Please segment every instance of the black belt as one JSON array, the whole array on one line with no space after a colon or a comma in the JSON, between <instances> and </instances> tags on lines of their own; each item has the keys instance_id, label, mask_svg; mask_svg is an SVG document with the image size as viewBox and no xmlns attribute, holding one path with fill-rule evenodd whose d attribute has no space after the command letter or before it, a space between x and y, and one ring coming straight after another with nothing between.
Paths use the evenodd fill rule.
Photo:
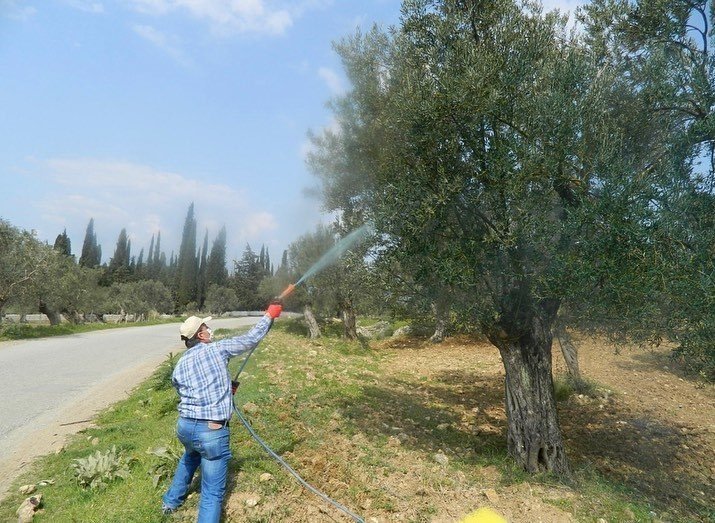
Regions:
<instances>
[{"instance_id":1,"label":"black belt","mask_svg":"<svg viewBox=\"0 0 715 523\"><path fill-rule=\"evenodd\" d=\"M217 420L203 419L193 418L183 417L183 419L194 422L198 422L215 423L223 426L224 427L229 427L229 423L230 421L229 419L223 420Z\"/></svg>"}]
</instances>

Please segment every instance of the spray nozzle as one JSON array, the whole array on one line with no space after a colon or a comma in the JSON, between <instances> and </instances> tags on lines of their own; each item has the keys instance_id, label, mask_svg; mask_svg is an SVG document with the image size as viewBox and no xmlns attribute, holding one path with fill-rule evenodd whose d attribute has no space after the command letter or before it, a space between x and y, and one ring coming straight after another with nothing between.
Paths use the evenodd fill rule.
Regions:
<instances>
[{"instance_id":1,"label":"spray nozzle","mask_svg":"<svg viewBox=\"0 0 715 523\"><path fill-rule=\"evenodd\" d=\"M291 294L294 290L296 286L296 284L289 284L287 288L278 296L273 300L279 302L281 301Z\"/></svg>"}]
</instances>

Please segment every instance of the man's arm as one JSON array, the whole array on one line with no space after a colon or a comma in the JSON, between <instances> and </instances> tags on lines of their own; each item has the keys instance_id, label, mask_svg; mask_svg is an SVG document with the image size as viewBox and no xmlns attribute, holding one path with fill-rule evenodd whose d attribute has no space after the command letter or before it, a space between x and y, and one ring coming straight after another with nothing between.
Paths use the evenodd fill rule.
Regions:
<instances>
[{"instance_id":1,"label":"man's arm","mask_svg":"<svg viewBox=\"0 0 715 523\"><path fill-rule=\"evenodd\" d=\"M219 349L230 357L235 356L255 348L258 344L269 331L274 319L267 313L254 325L250 331L244 334L218 341L217 345Z\"/></svg>"}]
</instances>

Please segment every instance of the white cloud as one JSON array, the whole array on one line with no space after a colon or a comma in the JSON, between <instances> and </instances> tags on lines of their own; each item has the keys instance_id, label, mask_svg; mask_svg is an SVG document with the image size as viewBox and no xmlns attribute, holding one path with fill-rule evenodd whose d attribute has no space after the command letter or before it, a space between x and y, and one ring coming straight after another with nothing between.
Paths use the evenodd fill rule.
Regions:
<instances>
[{"instance_id":1,"label":"white cloud","mask_svg":"<svg viewBox=\"0 0 715 523\"><path fill-rule=\"evenodd\" d=\"M177 39L169 36L148 25L136 25L132 28L137 34L154 45L167 54L178 63L185 66L191 63L180 49Z\"/></svg>"},{"instance_id":2,"label":"white cloud","mask_svg":"<svg viewBox=\"0 0 715 523\"><path fill-rule=\"evenodd\" d=\"M37 171L49 189L48 196L36 202L38 213L46 222L57 226L47 226L48 230L66 228L73 232L73 251L80 249L86 225L90 218L94 218L98 239L103 248L103 259L111 257L115 242L122 228L126 228L132 243L132 253L137 256L141 248L147 249L152 235L161 231L163 249L169 257L171 251L178 252L182 229L189 203L194 202L197 222L197 248L203 242L204 234L208 229L210 246L222 225L227 226L229 249L243 248L247 242L254 244L264 241L265 233L276 229L277 221L273 214L253 209L246 194L226 184L208 182L204 180L128 162L81 158L77 159L57 158L40 162Z\"/></svg>"},{"instance_id":3,"label":"white cloud","mask_svg":"<svg viewBox=\"0 0 715 523\"><path fill-rule=\"evenodd\" d=\"M318 70L318 75L326 84L333 95L342 94L345 90L343 83L341 79L337 73L333 70L329 68L325 67L320 67Z\"/></svg>"},{"instance_id":4,"label":"white cloud","mask_svg":"<svg viewBox=\"0 0 715 523\"><path fill-rule=\"evenodd\" d=\"M276 229L277 225L275 217L271 214L267 212L259 212L249 216L241 225L241 231L240 229L241 236L248 237L259 237L262 233Z\"/></svg>"},{"instance_id":5,"label":"white cloud","mask_svg":"<svg viewBox=\"0 0 715 523\"><path fill-rule=\"evenodd\" d=\"M37 10L34 6L21 5L18 0L0 0L0 15L4 16L11 19L24 21L37 14Z\"/></svg>"},{"instance_id":6,"label":"white cloud","mask_svg":"<svg viewBox=\"0 0 715 523\"><path fill-rule=\"evenodd\" d=\"M102 3L97 1L89 0L63 0L65 4L76 9L90 13L98 14L104 12L104 7Z\"/></svg>"},{"instance_id":7,"label":"white cloud","mask_svg":"<svg viewBox=\"0 0 715 523\"><path fill-rule=\"evenodd\" d=\"M274 35L283 34L293 23L294 17L304 10L303 6L296 7L287 2L284 8L266 0L125 0L132 9L145 14L163 15L175 12L183 12L188 14L192 17L209 23L215 33L225 35L237 33L256 33Z\"/></svg>"}]
</instances>

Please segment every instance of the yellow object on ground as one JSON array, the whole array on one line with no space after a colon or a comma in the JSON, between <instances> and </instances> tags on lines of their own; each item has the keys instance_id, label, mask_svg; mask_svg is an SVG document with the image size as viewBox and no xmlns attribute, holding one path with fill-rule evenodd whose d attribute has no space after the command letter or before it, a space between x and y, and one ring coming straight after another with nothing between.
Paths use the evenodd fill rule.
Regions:
<instances>
[{"instance_id":1,"label":"yellow object on ground","mask_svg":"<svg viewBox=\"0 0 715 523\"><path fill-rule=\"evenodd\" d=\"M492 509L486 507L482 507L461 519L459 523L508 523L506 519Z\"/></svg>"}]
</instances>

